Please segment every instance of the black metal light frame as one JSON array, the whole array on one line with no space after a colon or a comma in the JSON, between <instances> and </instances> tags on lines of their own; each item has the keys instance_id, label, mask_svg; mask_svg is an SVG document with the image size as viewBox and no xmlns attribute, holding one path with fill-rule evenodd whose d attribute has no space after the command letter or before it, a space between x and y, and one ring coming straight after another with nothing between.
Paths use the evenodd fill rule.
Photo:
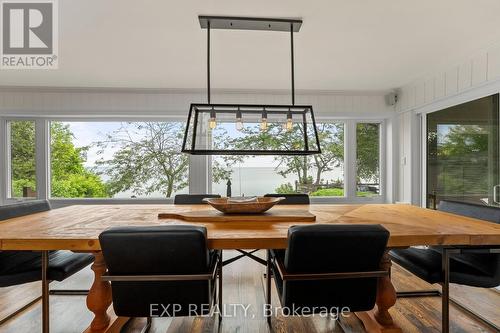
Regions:
<instances>
[{"instance_id":1,"label":"black metal light frame","mask_svg":"<svg viewBox=\"0 0 500 333\"><path fill-rule=\"evenodd\" d=\"M187 143L189 129L187 128L184 136L183 143L182 152L194 155L308 155L321 153L319 138L317 133L313 110L311 105L267 105L245 104L191 104L187 122L188 127L191 122L192 117L194 117L194 125L190 144ZM241 149L235 150L229 149L225 150L211 149L197 149L195 145L196 144L197 126L201 113L209 114L213 112L220 114L236 114L236 112L240 112L244 114L252 114L261 115L266 112L268 116L275 114L282 114L285 116L289 114L302 116L302 120L304 143L304 150L273 150ZM315 149L310 149L308 130L306 116L309 111L310 113L312 124L315 130L314 141Z\"/></svg>"},{"instance_id":2,"label":"black metal light frame","mask_svg":"<svg viewBox=\"0 0 500 333\"><path fill-rule=\"evenodd\" d=\"M196 155L309 155L321 153L320 144L312 105L295 105L294 40L294 33L299 31L303 21L299 19L265 18L235 17L219 16L199 16L200 27L207 30L207 104L191 104L181 152ZM249 30L290 32L291 60L291 105L285 105L228 104L211 104L210 62L210 48L211 42L210 35L211 29ZM239 150L230 149L226 150L214 149L196 149L197 126L200 113L221 114L228 113L235 114L264 114L268 115L283 114L288 118L292 115L302 115L302 124L304 131L304 149L296 150L259 150L247 149ZM307 118L307 113L310 113L316 149L310 149ZM190 144L188 142L189 127L193 118L193 131Z\"/></svg>"}]
</instances>

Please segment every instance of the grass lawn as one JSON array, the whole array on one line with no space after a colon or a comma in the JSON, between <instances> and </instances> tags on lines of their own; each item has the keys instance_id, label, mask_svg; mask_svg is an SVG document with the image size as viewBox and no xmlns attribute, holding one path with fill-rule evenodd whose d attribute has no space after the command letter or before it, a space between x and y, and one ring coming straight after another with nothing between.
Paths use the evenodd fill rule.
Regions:
<instances>
[{"instance_id":1,"label":"grass lawn","mask_svg":"<svg viewBox=\"0 0 500 333\"><path fill-rule=\"evenodd\" d=\"M326 197L337 196L341 196L345 195L343 189L335 188L331 188L329 189L320 189L314 192L310 193L310 196L322 196ZM364 191L357 191L357 196L360 197L367 197L376 196L377 194L372 192Z\"/></svg>"}]
</instances>

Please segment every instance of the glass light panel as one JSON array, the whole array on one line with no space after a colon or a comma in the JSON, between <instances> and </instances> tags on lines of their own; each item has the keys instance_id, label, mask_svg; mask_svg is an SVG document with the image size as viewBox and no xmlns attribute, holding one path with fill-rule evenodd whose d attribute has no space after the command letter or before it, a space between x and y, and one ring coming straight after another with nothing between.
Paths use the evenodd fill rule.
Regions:
<instances>
[{"instance_id":1,"label":"glass light panel","mask_svg":"<svg viewBox=\"0 0 500 333\"><path fill-rule=\"evenodd\" d=\"M313 111L311 106L268 106L210 105L192 104L190 111L182 151L190 154L211 155L305 155L320 153L319 141L315 123Z\"/></svg>"}]
</instances>

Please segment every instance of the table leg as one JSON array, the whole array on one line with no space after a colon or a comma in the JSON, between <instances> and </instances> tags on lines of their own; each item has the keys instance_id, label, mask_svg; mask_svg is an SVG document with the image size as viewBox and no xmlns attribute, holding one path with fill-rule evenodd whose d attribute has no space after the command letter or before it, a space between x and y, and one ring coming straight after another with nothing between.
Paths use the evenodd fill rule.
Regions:
<instances>
[{"instance_id":1,"label":"table leg","mask_svg":"<svg viewBox=\"0 0 500 333\"><path fill-rule=\"evenodd\" d=\"M110 282L101 280L102 275L106 272L106 267L102 253L103 252L95 252L94 254L95 260L91 267L94 273L94 280L86 300L87 306L90 311L94 313L94 318L89 328L88 332L98 332L107 328L110 323L110 317L107 312L108 309L112 302L111 293L111 287Z\"/></svg>"},{"instance_id":2,"label":"table leg","mask_svg":"<svg viewBox=\"0 0 500 333\"><path fill-rule=\"evenodd\" d=\"M384 326L388 326L393 325L393 320L388 310L395 305L397 297L396 295L396 291L391 281L391 275L380 278L378 284L376 304L375 317L380 324ZM389 254L389 249L384 254L381 264L381 269L390 272L392 264Z\"/></svg>"},{"instance_id":3,"label":"table leg","mask_svg":"<svg viewBox=\"0 0 500 333\"><path fill-rule=\"evenodd\" d=\"M367 332L398 333L403 331L400 328L394 324L392 317L389 312L389 309L395 305L397 296L396 295L396 291L391 281L390 275L378 279L378 284L376 301L376 305L373 311L356 313L356 314L363 323ZM389 249L384 254L380 266L381 270L390 271L392 265L389 254Z\"/></svg>"}]
</instances>

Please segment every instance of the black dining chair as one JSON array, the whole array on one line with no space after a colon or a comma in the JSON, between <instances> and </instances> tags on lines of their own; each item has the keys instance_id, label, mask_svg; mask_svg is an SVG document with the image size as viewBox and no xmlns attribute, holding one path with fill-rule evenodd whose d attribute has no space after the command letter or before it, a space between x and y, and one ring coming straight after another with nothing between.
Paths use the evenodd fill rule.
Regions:
<instances>
[{"instance_id":1,"label":"black dining chair","mask_svg":"<svg viewBox=\"0 0 500 333\"><path fill-rule=\"evenodd\" d=\"M180 204L178 205L187 204L185 205L194 204L204 204L203 199L206 198L221 198L221 196L217 194L179 194L174 197L174 204Z\"/></svg>"},{"instance_id":2,"label":"black dining chair","mask_svg":"<svg viewBox=\"0 0 500 333\"><path fill-rule=\"evenodd\" d=\"M291 205L306 204L310 204L310 199L308 194L297 193L289 194L279 194L274 193L270 194L266 194L263 196L268 197L282 197L286 198L279 203L280 204Z\"/></svg>"},{"instance_id":3,"label":"black dining chair","mask_svg":"<svg viewBox=\"0 0 500 333\"><path fill-rule=\"evenodd\" d=\"M304 226L292 226L288 232L288 244L286 250L268 250L266 299L267 307L271 307L271 272L274 279L281 306L288 309L296 309L300 313L302 308L311 313L335 313L340 309L350 309L345 312L366 311L373 309L376 299L378 278L386 276L390 273L380 269L380 264L385 251L389 236L389 232L380 225L338 225L317 224ZM268 315L268 324L272 322Z\"/></svg>"},{"instance_id":4,"label":"black dining chair","mask_svg":"<svg viewBox=\"0 0 500 333\"><path fill-rule=\"evenodd\" d=\"M143 332L149 331L152 317L170 317L208 315L218 298L218 306L222 309L222 273L220 251L210 251L207 247L207 231L205 227L186 225L165 225L146 227L115 227L100 233L99 240L108 271L102 280L111 281L113 307L117 316L132 317L147 317L147 323ZM215 283L218 276L218 285Z\"/></svg>"},{"instance_id":5,"label":"black dining chair","mask_svg":"<svg viewBox=\"0 0 500 333\"><path fill-rule=\"evenodd\" d=\"M449 282L453 283L484 288L492 288L500 285L500 249L488 247L473 247L451 248L434 246L425 248L418 248L414 247L403 249L395 249L390 252L391 260L430 284L438 283L442 285L442 292L435 290L407 291L401 291L396 294L400 297L442 296L442 318L443 332L449 332ZM442 200L437 208L441 211L479 219L495 223L500 223L500 208L446 200ZM458 303L454 303L495 329L500 331L498 327L480 315Z\"/></svg>"},{"instance_id":6,"label":"black dining chair","mask_svg":"<svg viewBox=\"0 0 500 333\"><path fill-rule=\"evenodd\" d=\"M43 251L39 252L25 251L12 251L0 251L0 287L6 287L42 280L42 322L43 332L48 332L49 328L49 294L56 294L70 295L75 294L80 295L86 291L72 290L49 291L49 283L52 281L63 281L92 263L94 259L93 255L82 253L74 253L70 251ZM51 208L49 202L45 200L33 200L0 206L0 221L29 215L50 210ZM4 322L20 311L32 304L30 303L1 321Z\"/></svg>"}]
</instances>

